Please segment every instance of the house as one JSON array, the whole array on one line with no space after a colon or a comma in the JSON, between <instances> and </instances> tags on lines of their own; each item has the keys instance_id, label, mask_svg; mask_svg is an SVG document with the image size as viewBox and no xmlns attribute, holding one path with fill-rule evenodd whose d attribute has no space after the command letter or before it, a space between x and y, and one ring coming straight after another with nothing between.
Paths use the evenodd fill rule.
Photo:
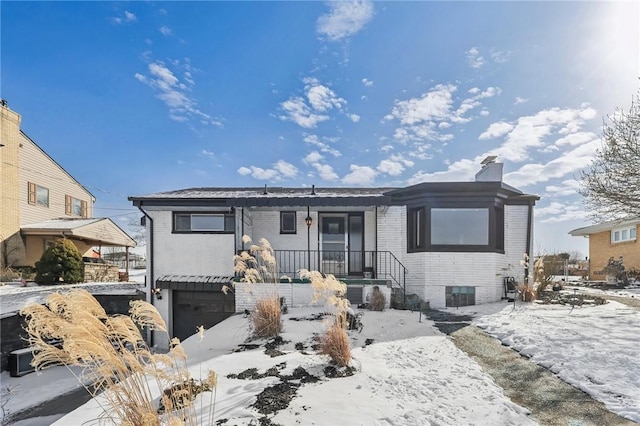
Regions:
<instances>
[{"instance_id":1,"label":"house","mask_svg":"<svg viewBox=\"0 0 640 426\"><path fill-rule=\"evenodd\" d=\"M276 187L250 188L198 188L178 190L128 198L143 212L147 231L147 282L152 283L150 291L158 297L150 298L167 322L170 332L181 338L192 334L198 325L210 326L236 312L234 296L220 290L233 276L233 255L249 246L243 244L242 235L248 235L255 239L266 238L275 250L279 273L295 279L300 267L340 276L350 287L381 283L392 288L395 298L404 303L409 299L429 302L431 307L470 305L498 301L505 296L505 278L512 277L523 282L526 272L520 263L524 253L531 253L532 243L533 208L539 197L526 194L502 182L502 165L489 158L472 182L427 182L403 188L289 188Z\"/></svg>"},{"instance_id":2,"label":"house","mask_svg":"<svg viewBox=\"0 0 640 426\"><path fill-rule=\"evenodd\" d=\"M604 269L611 257L617 261L622 257L624 266L627 271L633 269L640 270L640 244L637 237L640 225L640 217L618 220L575 229L568 233L573 236L581 236L589 239L589 279L593 281L606 281L606 275Z\"/></svg>"},{"instance_id":3,"label":"house","mask_svg":"<svg viewBox=\"0 0 640 426\"><path fill-rule=\"evenodd\" d=\"M135 241L109 218L93 218L94 196L20 129L22 116L8 108L6 101L2 100L0 104L0 178L1 198L0 233L0 269L34 266L48 246L57 239L64 238L71 240L87 260L92 257L93 248L114 246L127 248L136 246ZM90 277L98 270L89 266L84 273ZM118 276L116 267L115 280Z\"/></svg>"}]
</instances>

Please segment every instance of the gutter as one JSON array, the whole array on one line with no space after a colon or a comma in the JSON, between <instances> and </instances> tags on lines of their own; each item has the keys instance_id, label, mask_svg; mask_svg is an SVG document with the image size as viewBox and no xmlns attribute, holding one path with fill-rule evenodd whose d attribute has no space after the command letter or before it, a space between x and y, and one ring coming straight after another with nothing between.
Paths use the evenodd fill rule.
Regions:
<instances>
[{"instance_id":1,"label":"gutter","mask_svg":"<svg viewBox=\"0 0 640 426\"><path fill-rule=\"evenodd\" d=\"M151 289L152 289L154 282L154 260L155 258L154 253L153 234L154 236L153 227L153 220L142 207L138 205L138 209L142 212L144 216L149 222L148 234L149 252L150 255L147 263L148 269L148 275L150 279L149 287L146 296L146 301L152 305L154 300ZM151 330L147 330L147 337L149 342L149 346L153 348L153 333Z\"/></svg>"},{"instance_id":2,"label":"gutter","mask_svg":"<svg viewBox=\"0 0 640 426\"><path fill-rule=\"evenodd\" d=\"M528 262L531 263L533 260L533 254L531 253L532 245L533 209L535 201L530 201L528 206L527 229L526 248L529 258ZM530 268L528 264L525 268L525 282L529 283L529 272Z\"/></svg>"}]
</instances>

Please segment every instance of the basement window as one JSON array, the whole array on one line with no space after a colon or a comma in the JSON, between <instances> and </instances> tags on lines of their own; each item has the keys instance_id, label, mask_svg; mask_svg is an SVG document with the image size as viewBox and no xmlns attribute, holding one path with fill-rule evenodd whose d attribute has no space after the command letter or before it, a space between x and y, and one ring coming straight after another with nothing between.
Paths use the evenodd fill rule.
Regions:
<instances>
[{"instance_id":1,"label":"basement window","mask_svg":"<svg viewBox=\"0 0 640 426\"><path fill-rule=\"evenodd\" d=\"M469 286L447 286L445 289L445 307L451 307L468 306L475 305L475 287Z\"/></svg>"}]
</instances>

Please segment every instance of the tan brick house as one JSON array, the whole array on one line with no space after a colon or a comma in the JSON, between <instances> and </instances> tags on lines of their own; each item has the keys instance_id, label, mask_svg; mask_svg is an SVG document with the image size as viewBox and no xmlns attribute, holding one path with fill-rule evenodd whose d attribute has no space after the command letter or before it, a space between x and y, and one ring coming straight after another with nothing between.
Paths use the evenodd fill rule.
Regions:
<instances>
[{"instance_id":1,"label":"tan brick house","mask_svg":"<svg viewBox=\"0 0 640 426\"><path fill-rule=\"evenodd\" d=\"M617 261L621 256L626 270L636 269L640 271L640 244L638 240L638 236L640 229L640 216L632 219L620 220L585 227L572 230L568 233L573 236L581 236L589 239L589 279L595 281L606 280L603 270L609 259L612 257Z\"/></svg>"},{"instance_id":2,"label":"tan brick house","mask_svg":"<svg viewBox=\"0 0 640 426\"><path fill-rule=\"evenodd\" d=\"M93 247L101 246L135 247L136 243L129 235L108 218L93 218L94 196L20 129L21 116L9 108L3 99L0 104L0 268L26 266L33 266L49 244L62 237L72 241L84 256L90 256Z\"/></svg>"}]
</instances>

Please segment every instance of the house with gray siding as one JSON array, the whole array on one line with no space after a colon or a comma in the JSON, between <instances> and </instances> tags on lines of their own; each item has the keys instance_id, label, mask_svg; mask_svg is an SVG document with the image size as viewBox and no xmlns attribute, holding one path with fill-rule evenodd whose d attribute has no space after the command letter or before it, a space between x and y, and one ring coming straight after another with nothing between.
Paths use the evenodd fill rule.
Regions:
<instances>
[{"instance_id":1,"label":"house with gray siding","mask_svg":"<svg viewBox=\"0 0 640 426\"><path fill-rule=\"evenodd\" d=\"M402 188L287 188L266 186L255 188L190 188L128 198L142 211L147 232L147 282L151 283L148 299L157 306L174 336L183 338L193 333L198 325L211 326L239 310L241 296L223 293L222 288L233 276L233 255L248 248L241 236L249 234L255 241L265 237L274 248L279 274L296 279L298 269L308 269L336 275L348 284L348 294L353 304L360 302L362 286L386 285L398 307L408 306L408 300L427 302L434 308L495 302L505 298L504 280L510 276L521 282L527 278L527 272L520 262L524 253L531 253L534 204L540 197L522 192L502 182L502 165L489 159L471 182L426 182ZM295 289L288 294L295 299Z\"/></svg>"}]
</instances>

